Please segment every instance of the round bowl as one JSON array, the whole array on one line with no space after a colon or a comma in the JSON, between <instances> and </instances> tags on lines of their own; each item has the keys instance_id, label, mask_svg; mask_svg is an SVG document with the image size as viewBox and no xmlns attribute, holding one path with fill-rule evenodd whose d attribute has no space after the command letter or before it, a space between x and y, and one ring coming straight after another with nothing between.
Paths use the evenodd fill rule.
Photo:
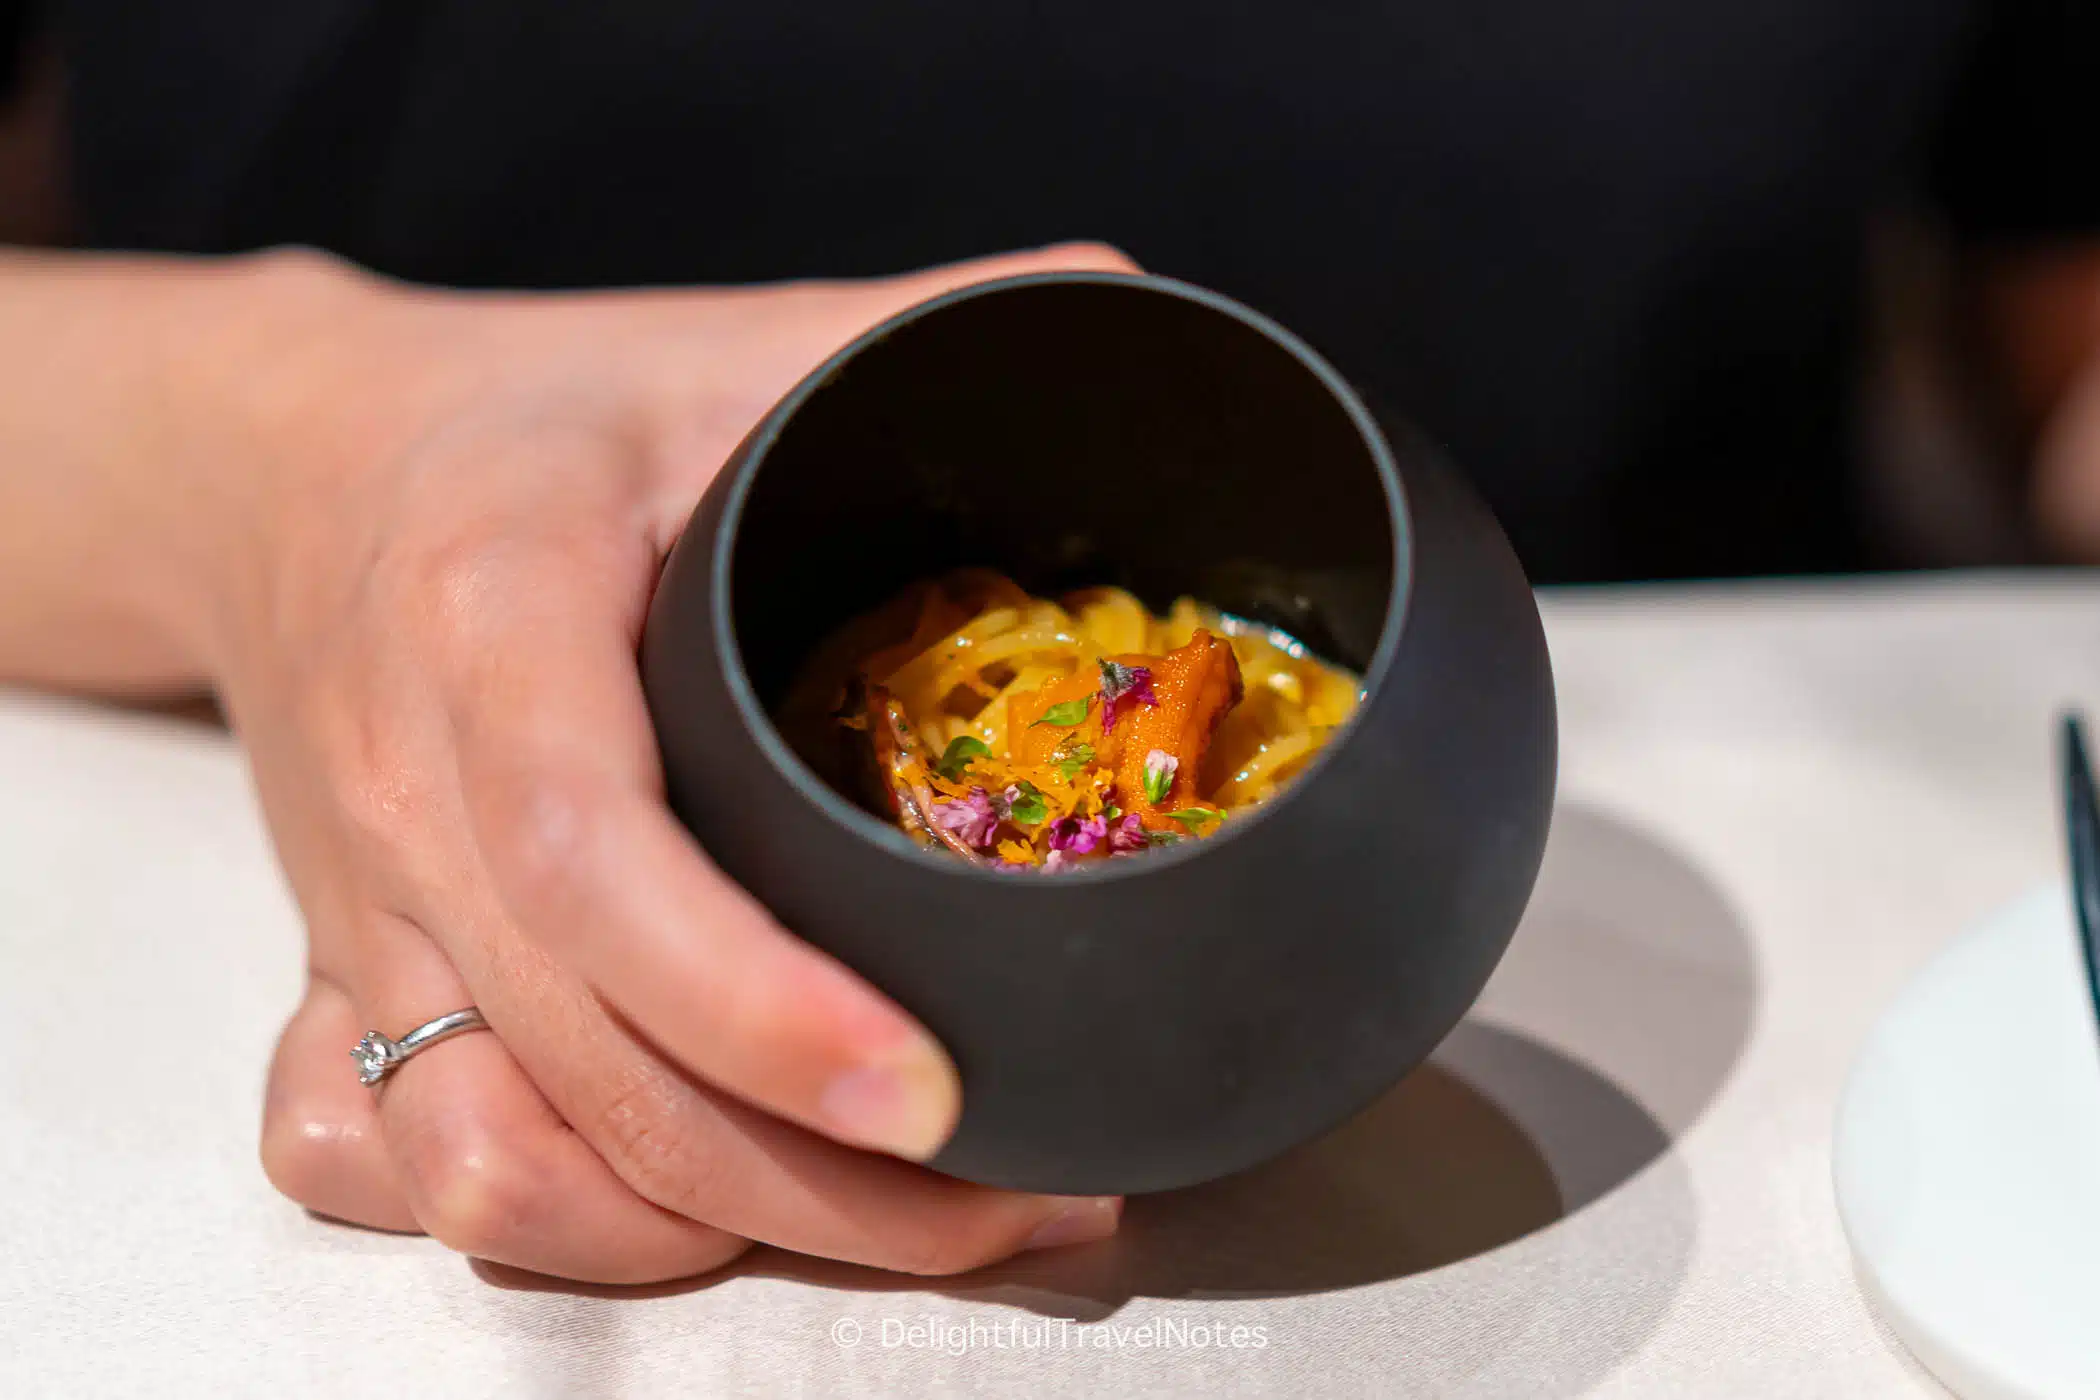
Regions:
<instances>
[{"instance_id":1,"label":"round bowl","mask_svg":"<svg viewBox=\"0 0 2100 1400\"><path fill-rule=\"evenodd\" d=\"M1557 770L1553 683L1534 597L1498 525L1422 439L1383 432L1338 374L1287 330L1222 296L1164 278L1071 272L966 287L903 312L835 354L764 417L706 492L667 563L645 627L640 662L673 809L719 864L799 935L842 960L913 1013L947 1046L963 1076L964 1114L933 1167L984 1184L1064 1194L1136 1193L1188 1185L1253 1165L1334 1127L1421 1063L1477 997L1523 913L1541 859ZM788 745L770 717L818 641L911 583L964 565L998 568L1038 594L1117 583L1160 610L1181 593L1281 628L1364 677L1360 713L1280 797L1204 839L1056 876L995 874L920 845L828 783Z\"/></svg>"}]
</instances>

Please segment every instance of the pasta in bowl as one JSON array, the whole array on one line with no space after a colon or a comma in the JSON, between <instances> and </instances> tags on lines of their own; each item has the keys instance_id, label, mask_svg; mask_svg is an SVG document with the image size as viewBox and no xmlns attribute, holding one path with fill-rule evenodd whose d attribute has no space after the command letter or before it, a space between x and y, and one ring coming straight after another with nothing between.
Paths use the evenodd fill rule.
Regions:
<instances>
[{"instance_id":1,"label":"pasta in bowl","mask_svg":"<svg viewBox=\"0 0 2100 1400\"><path fill-rule=\"evenodd\" d=\"M1278 794L1355 713L1362 689L1357 675L1319 659L1290 635L1183 597L1157 617L1127 590L1101 586L1050 599L1033 596L1003 575L975 569L920 584L842 630L813 659L785 706L782 723L807 751L821 746L822 716L849 732L847 768L858 771L870 802L919 842L1001 870L1060 872L1207 836Z\"/></svg>"}]
</instances>

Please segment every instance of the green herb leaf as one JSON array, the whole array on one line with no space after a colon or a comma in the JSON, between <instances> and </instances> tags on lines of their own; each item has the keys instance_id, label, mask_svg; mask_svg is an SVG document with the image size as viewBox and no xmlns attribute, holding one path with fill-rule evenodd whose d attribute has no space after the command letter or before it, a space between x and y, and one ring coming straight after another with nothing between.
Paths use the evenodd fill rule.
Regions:
<instances>
[{"instance_id":1,"label":"green herb leaf","mask_svg":"<svg viewBox=\"0 0 2100 1400\"><path fill-rule=\"evenodd\" d=\"M1156 846L1176 844L1185 838L1179 833L1164 831L1148 831L1144 833L1147 843Z\"/></svg>"},{"instance_id":2,"label":"green herb leaf","mask_svg":"<svg viewBox=\"0 0 2100 1400\"><path fill-rule=\"evenodd\" d=\"M1103 816L1106 821L1116 821L1122 814L1120 807L1112 803L1104 809Z\"/></svg>"},{"instance_id":3,"label":"green herb leaf","mask_svg":"<svg viewBox=\"0 0 2100 1400\"><path fill-rule=\"evenodd\" d=\"M1094 760L1096 753L1095 747L1084 742L1068 742L1054 754L1054 762L1067 782L1073 780L1081 769Z\"/></svg>"},{"instance_id":4,"label":"green herb leaf","mask_svg":"<svg viewBox=\"0 0 2100 1400\"><path fill-rule=\"evenodd\" d=\"M1072 727L1084 722L1093 696L1052 706L1030 727L1052 726L1057 727Z\"/></svg>"},{"instance_id":5,"label":"green herb leaf","mask_svg":"<svg viewBox=\"0 0 2100 1400\"><path fill-rule=\"evenodd\" d=\"M1024 782L1018 785L1023 794L1011 801L1008 812L1009 819L1023 826L1035 826L1043 822L1047 816L1047 805L1041 793L1030 784Z\"/></svg>"},{"instance_id":6,"label":"green herb leaf","mask_svg":"<svg viewBox=\"0 0 2100 1400\"><path fill-rule=\"evenodd\" d=\"M974 759L990 756L990 748L981 740L971 735L961 735L952 740L934 767L940 775L952 781L959 780Z\"/></svg>"},{"instance_id":7,"label":"green herb leaf","mask_svg":"<svg viewBox=\"0 0 2100 1400\"><path fill-rule=\"evenodd\" d=\"M1213 822L1222 822L1224 815L1221 811L1199 807L1192 807L1164 814L1190 828L1191 832L1200 835L1204 825Z\"/></svg>"}]
</instances>

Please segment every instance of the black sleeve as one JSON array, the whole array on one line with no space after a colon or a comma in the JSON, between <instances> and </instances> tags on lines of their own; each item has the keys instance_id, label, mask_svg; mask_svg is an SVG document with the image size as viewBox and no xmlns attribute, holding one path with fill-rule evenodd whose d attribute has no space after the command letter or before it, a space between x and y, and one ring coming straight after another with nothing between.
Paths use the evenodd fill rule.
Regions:
<instances>
[{"instance_id":1,"label":"black sleeve","mask_svg":"<svg viewBox=\"0 0 2100 1400\"><path fill-rule=\"evenodd\" d=\"M26 47L33 0L0 0L0 108L4 108L13 96L20 77L21 60Z\"/></svg>"},{"instance_id":2,"label":"black sleeve","mask_svg":"<svg viewBox=\"0 0 2100 1400\"><path fill-rule=\"evenodd\" d=\"M2021 241L2100 235L2100 0L1983 0L1965 67L1954 88L1929 161L1929 195L1956 234L1977 241Z\"/></svg>"}]
</instances>

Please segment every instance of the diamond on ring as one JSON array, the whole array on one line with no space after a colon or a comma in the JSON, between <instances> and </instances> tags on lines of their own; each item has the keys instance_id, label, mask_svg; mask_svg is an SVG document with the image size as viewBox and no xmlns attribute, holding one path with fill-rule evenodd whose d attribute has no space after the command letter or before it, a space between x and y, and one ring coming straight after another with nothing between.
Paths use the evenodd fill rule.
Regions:
<instances>
[{"instance_id":1,"label":"diamond on ring","mask_svg":"<svg viewBox=\"0 0 2100 1400\"><path fill-rule=\"evenodd\" d=\"M424 1049L468 1031L489 1029L487 1022L476 1008L470 1006L438 1017L412 1029L397 1040L375 1030L367 1031L349 1054L358 1067L360 1081L369 1088L379 1085L402 1064Z\"/></svg>"},{"instance_id":2,"label":"diamond on ring","mask_svg":"<svg viewBox=\"0 0 2100 1400\"><path fill-rule=\"evenodd\" d=\"M349 1053L356 1063L361 1083L367 1086L377 1085L405 1056L401 1046L378 1031L368 1031Z\"/></svg>"}]
</instances>

